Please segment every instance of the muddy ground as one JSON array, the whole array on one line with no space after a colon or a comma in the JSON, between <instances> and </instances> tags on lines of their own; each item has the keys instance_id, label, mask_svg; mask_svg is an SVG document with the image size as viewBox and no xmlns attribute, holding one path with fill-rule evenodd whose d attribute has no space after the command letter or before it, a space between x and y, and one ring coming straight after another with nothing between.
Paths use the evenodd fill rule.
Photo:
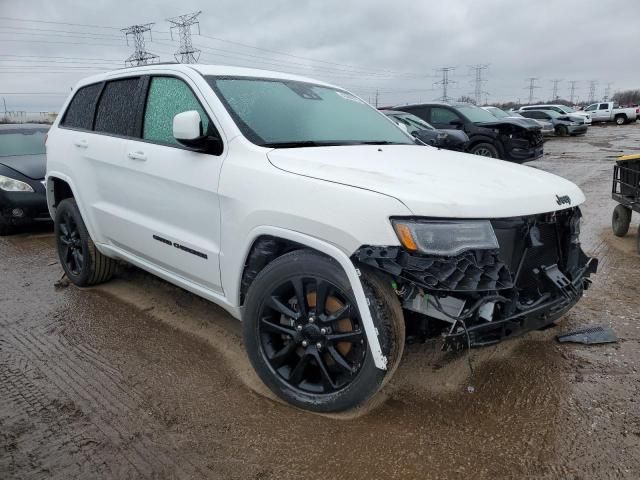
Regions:
<instances>
[{"instance_id":1,"label":"muddy ground","mask_svg":"<svg viewBox=\"0 0 640 480\"><path fill-rule=\"evenodd\" d=\"M635 232L620 240L610 235L610 179L615 156L640 151L640 124L617 127L592 126L585 138L554 138L546 144L544 158L529 165L560 174L578 183L587 195L583 240L586 251L600 258L600 271L586 297L556 327L471 352L477 375L470 379L465 355L441 354L436 343L408 346L401 367L373 410L349 417L330 418L299 411L274 400L255 377L243 352L238 323L216 306L132 268L101 288L83 289L56 284L61 276L51 233L22 234L0 238L0 478L219 478L223 479L404 478L640 478L640 257L634 252ZM555 343L555 335L570 328L592 324L611 324L621 340L616 344L590 347ZM466 391L469 384L475 385L475 394Z\"/></svg>"}]
</instances>

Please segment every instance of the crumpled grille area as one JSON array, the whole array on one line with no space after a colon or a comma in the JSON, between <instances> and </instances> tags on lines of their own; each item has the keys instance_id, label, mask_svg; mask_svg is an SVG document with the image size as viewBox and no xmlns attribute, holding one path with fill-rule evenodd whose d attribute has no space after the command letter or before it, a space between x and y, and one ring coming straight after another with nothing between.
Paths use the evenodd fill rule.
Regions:
<instances>
[{"instance_id":1,"label":"crumpled grille area","mask_svg":"<svg viewBox=\"0 0 640 480\"><path fill-rule=\"evenodd\" d=\"M508 268L498 257L499 250L478 250L465 252L457 256L449 257L418 255L413 255L393 247L362 247L356 254L357 259L361 262L403 277L431 290L453 291L464 292L492 291L513 288L512 274Z\"/></svg>"},{"instance_id":2,"label":"crumpled grille area","mask_svg":"<svg viewBox=\"0 0 640 480\"><path fill-rule=\"evenodd\" d=\"M409 274L432 290L463 291L488 291L513 288L512 276L505 264L499 260L497 251L478 250L466 252L454 257L422 257L410 256L404 268L405 274Z\"/></svg>"}]
</instances>

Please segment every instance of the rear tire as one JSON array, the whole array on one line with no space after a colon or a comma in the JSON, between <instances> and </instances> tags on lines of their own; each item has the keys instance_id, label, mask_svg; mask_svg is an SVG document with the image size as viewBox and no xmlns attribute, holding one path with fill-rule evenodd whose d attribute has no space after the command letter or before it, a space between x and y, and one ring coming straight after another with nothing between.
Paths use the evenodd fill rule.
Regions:
<instances>
[{"instance_id":1,"label":"rear tire","mask_svg":"<svg viewBox=\"0 0 640 480\"><path fill-rule=\"evenodd\" d=\"M627 117L624 115L619 115L615 117L615 121L617 125L624 125L626 122L627 124Z\"/></svg>"},{"instance_id":2,"label":"rear tire","mask_svg":"<svg viewBox=\"0 0 640 480\"><path fill-rule=\"evenodd\" d=\"M261 271L249 288L243 317L243 336L248 357L260 378L278 397L298 407L318 412L335 412L349 410L365 405L392 376L401 358L405 341L404 321L399 301L390 284L377 274L362 269L362 282L382 350L388 361L386 372L375 366L350 283L340 265L333 259L310 250L297 250L277 258Z\"/></svg>"},{"instance_id":3,"label":"rear tire","mask_svg":"<svg viewBox=\"0 0 640 480\"><path fill-rule=\"evenodd\" d=\"M620 237L624 237L628 233L630 225L632 214L632 210L624 205L618 204L615 208L613 212L612 219L612 228L614 235Z\"/></svg>"},{"instance_id":4,"label":"rear tire","mask_svg":"<svg viewBox=\"0 0 640 480\"><path fill-rule=\"evenodd\" d=\"M636 241L636 245L637 253L640 254L640 224L637 230Z\"/></svg>"},{"instance_id":5,"label":"rear tire","mask_svg":"<svg viewBox=\"0 0 640 480\"><path fill-rule=\"evenodd\" d=\"M492 144L482 142L474 145L469 149L469 153L476 155L488 157L493 158L500 158L499 154L496 148Z\"/></svg>"},{"instance_id":6,"label":"rear tire","mask_svg":"<svg viewBox=\"0 0 640 480\"><path fill-rule=\"evenodd\" d=\"M85 287L105 282L110 279L117 270L117 261L105 256L98 251L88 232L84 223L75 199L69 198L60 202L56 210L54 225L54 231L59 259L65 273L71 282L80 287Z\"/></svg>"}]
</instances>

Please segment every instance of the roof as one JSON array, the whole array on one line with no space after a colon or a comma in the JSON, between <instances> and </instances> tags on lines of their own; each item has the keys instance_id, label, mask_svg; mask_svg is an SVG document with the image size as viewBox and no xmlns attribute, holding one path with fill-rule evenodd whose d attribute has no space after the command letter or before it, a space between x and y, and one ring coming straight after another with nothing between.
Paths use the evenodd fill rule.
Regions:
<instances>
[{"instance_id":1,"label":"roof","mask_svg":"<svg viewBox=\"0 0 640 480\"><path fill-rule=\"evenodd\" d=\"M472 106L477 107L471 103L461 102L453 102L431 101L433 102L428 102L412 104L398 105L391 108L398 108L410 106L412 107L419 106L437 106L439 105L444 106L455 107L468 106Z\"/></svg>"},{"instance_id":2,"label":"roof","mask_svg":"<svg viewBox=\"0 0 640 480\"><path fill-rule=\"evenodd\" d=\"M139 66L122 68L103 73L97 74L86 78L81 81L80 85L98 82L111 77L120 76L127 73L150 74L156 71L177 71L187 73L196 71L203 75L217 75L247 77L255 77L298 81L333 87L334 85L307 77L281 72L266 70L224 65L194 64L184 64L168 62Z\"/></svg>"}]
</instances>

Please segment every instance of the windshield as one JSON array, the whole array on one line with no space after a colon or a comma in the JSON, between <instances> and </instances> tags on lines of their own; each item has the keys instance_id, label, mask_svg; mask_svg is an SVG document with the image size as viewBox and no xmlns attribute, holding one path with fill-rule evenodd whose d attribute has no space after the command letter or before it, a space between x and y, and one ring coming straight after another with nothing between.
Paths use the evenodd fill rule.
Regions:
<instances>
[{"instance_id":1,"label":"windshield","mask_svg":"<svg viewBox=\"0 0 640 480\"><path fill-rule=\"evenodd\" d=\"M257 145L269 147L282 147L369 144L414 144L413 140L397 128L375 109L356 97L342 90L299 81L245 77L226 77L207 76L207 80L221 100L245 137Z\"/></svg>"},{"instance_id":2,"label":"windshield","mask_svg":"<svg viewBox=\"0 0 640 480\"><path fill-rule=\"evenodd\" d=\"M456 107L458 111L468 118L472 122L495 122L496 117L487 111L481 108L469 105L464 105Z\"/></svg>"},{"instance_id":3,"label":"windshield","mask_svg":"<svg viewBox=\"0 0 640 480\"><path fill-rule=\"evenodd\" d=\"M487 109L491 114L497 118L506 118L511 116L513 116L508 113L496 107L487 107L486 111Z\"/></svg>"},{"instance_id":4,"label":"windshield","mask_svg":"<svg viewBox=\"0 0 640 480\"><path fill-rule=\"evenodd\" d=\"M417 131L422 130L436 130L432 126L423 120L412 114L406 113L395 113L387 115L397 122L405 125L410 133L412 134Z\"/></svg>"},{"instance_id":5,"label":"windshield","mask_svg":"<svg viewBox=\"0 0 640 480\"><path fill-rule=\"evenodd\" d=\"M559 108L564 111L562 112L568 113L572 113L576 111L570 107L562 105L559 105Z\"/></svg>"},{"instance_id":6,"label":"windshield","mask_svg":"<svg viewBox=\"0 0 640 480\"><path fill-rule=\"evenodd\" d=\"M45 153L45 147L44 140L47 129L35 129L21 128L17 129L6 130L0 129L0 157L30 155L40 155Z\"/></svg>"}]
</instances>

